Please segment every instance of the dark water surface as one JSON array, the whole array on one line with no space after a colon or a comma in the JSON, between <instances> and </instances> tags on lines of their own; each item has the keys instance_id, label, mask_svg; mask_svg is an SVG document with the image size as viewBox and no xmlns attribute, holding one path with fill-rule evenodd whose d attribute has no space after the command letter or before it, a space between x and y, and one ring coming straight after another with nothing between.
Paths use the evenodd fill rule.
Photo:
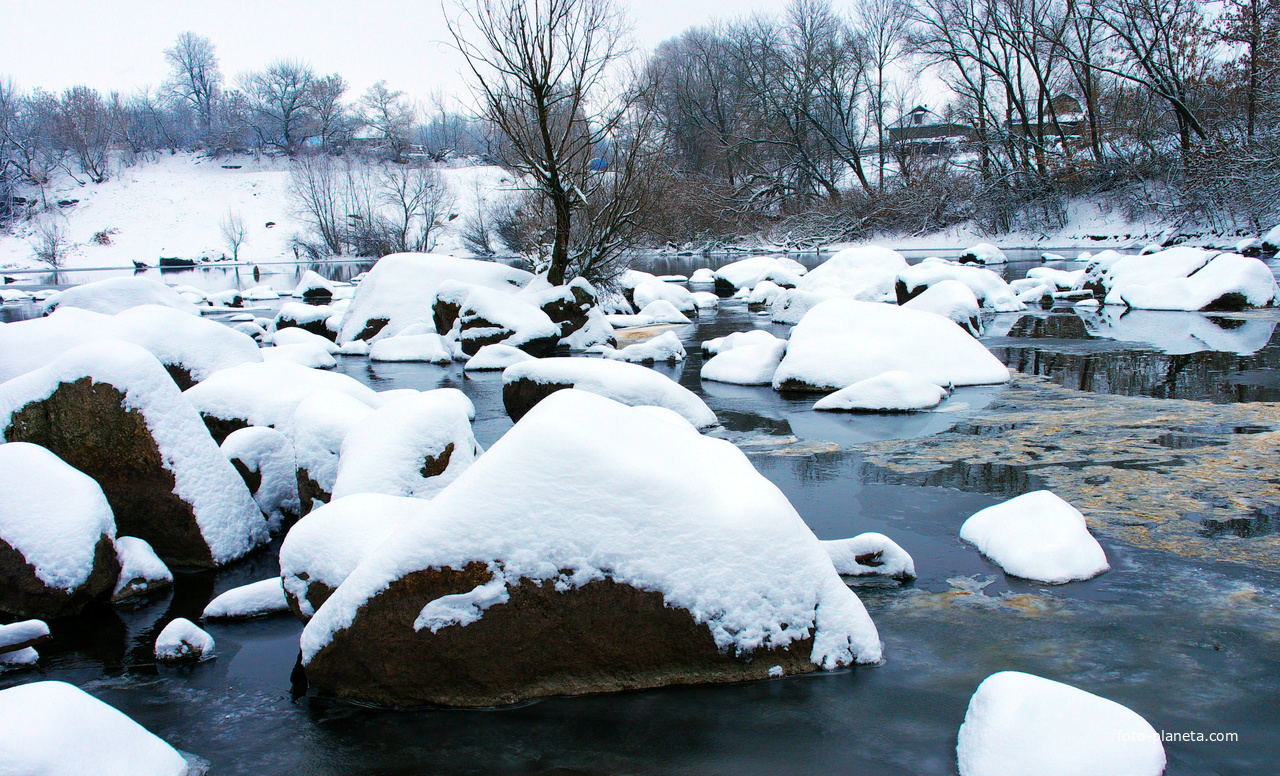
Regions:
<instances>
[{"instance_id":1,"label":"dark water surface","mask_svg":"<svg viewBox=\"0 0 1280 776\"><path fill-rule=\"evenodd\" d=\"M541 701L506 710L397 710L362 707L307 691L294 674L300 625L289 616L206 626L217 642L217 659L189 668L157 667L150 652L156 634L174 616L196 619L213 594L278 573L273 548L224 571L180 575L175 591L132 608L102 609L86 617L54 623L56 642L42 649L40 670L0 674L0 687L46 678L72 682L117 707L171 743L208 760L217 774L955 774L955 736L972 691L997 670L1023 670L1080 687L1131 707L1159 730L1237 733L1238 743L1167 743L1171 774L1261 774L1275 772L1280 740L1280 573L1230 566L1207 567L1173 555L1103 541L1113 570L1090 582L1047 588L1009 578L956 538L959 526L972 513L1018 492L1022 484L993 479L977 492L876 483L849 446L867 440L926 436L946 429L1001 393L1001 387L959 389L937 412L912 415L838 416L810 411L811 401L779 397L772 389L700 383L699 341L755 327L786 331L746 305L726 300L718 312L675 330L689 349L689 360L660 370L701 394L725 425L717 434L741 446L761 473L781 488L820 538L840 538L866 531L883 531L914 556L920 577L914 584L861 584L858 589L885 641L885 664L839 672L735 685L676 688ZM1113 316L1064 310L1000 316L988 322L987 344L1013 366L1088 390L1226 401L1274 399L1280 348L1271 311L1219 316L1178 313ZM476 438L489 446L511 426L501 406L501 374L464 375L460 365L382 364L341 356L339 370L377 389L459 387L476 402Z\"/></svg>"}]
</instances>

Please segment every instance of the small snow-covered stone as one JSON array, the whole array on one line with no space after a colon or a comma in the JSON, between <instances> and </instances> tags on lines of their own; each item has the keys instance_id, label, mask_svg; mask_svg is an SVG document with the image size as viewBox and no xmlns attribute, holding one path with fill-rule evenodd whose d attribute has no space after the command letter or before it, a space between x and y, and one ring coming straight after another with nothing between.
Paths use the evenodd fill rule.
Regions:
<instances>
[{"instance_id":1,"label":"small snow-covered stone","mask_svg":"<svg viewBox=\"0 0 1280 776\"><path fill-rule=\"evenodd\" d=\"M279 294L269 286L265 285L260 285L249 288L242 292L243 299L254 301L264 301L279 299Z\"/></svg>"},{"instance_id":2,"label":"small snow-covered stone","mask_svg":"<svg viewBox=\"0 0 1280 776\"><path fill-rule=\"evenodd\" d=\"M1011 774L1036 774L1040 776L1097 776L1102 773L1129 776L1160 776L1164 771L1167 759L1158 733L1144 718L1121 704L1063 683L1020 672L1004 671L991 675L981 683L972 697L958 735L957 756L960 776L1007 776Z\"/></svg>"},{"instance_id":3,"label":"small snow-covered stone","mask_svg":"<svg viewBox=\"0 0 1280 776\"><path fill-rule=\"evenodd\" d=\"M295 327L323 337L330 338L334 336L327 322L336 314L332 307L324 305L315 306L303 303L289 302L281 305L271 325L272 331Z\"/></svg>"},{"instance_id":4,"label":"small snow-covered stone","mask_svg":"<svg viewBox=\"0 0 1280 776\"><path fill-rule=\"evenodd\" d=\"M70 684L54 681L40 681L0 690L0 772L7 776L92 774L96 776L183 776L189 773L188 762L178 751L121 712Z\"/></svg>"},{"instance_id":5,"label":"small snow-covered stone","mask_svg":"<svg viewBox=\"0 0 1280 776\"><path fill-rule=\"evenodd\" d=\"M730 263L716 270L714 274L717 292L726 295L745 289L750 290L763 280L770 279L784 281L776 284L794 287L799 277L806 275L807 269L794 260L772 256L755 256Z\"/></svg>"},{"instance_id":6,"label":"small snow-covered stone","mask_svg":"<svg viewBox=\"0 0 1280 776\"><path fill-rule=\"evenodd\" d=\"M755 330L767 336L750 340L744 339L738 343L723 345L719 353L704 363L700 371L700 379L718 382L747 385L770 385L778 365L785 355L788 345L786 340L778 339L761 330ZM704 344L704 348L713 342Z\"/></svg>"},{"instance_id":7,"label":"small snow-covered stone","mask_svg":"<svg viewBox=\"0 0 1280 776\"><path fill-rule=\"evenodd\" d=\"M370 350L370 346L368 342L363 340L353 340L339 346L337 353L340 355L351 356L367 356Z\"/></svg>"},{"instance_id":8,"label":"small snow-covered stone","mask_svg":"<svg viewBox=\"0 0 1280 776\"><path fill-rule=\"evenodd\" d=\"M676 362L684 360L687 354L678 336L673 331L667 331L655 337L629 345L619 350L605 352L605 358L635 363Z\"/></svg>"},{"instance_id":9,"label":"small snow-covered stone","mask_svg":"<svg viewBox=\"0 0 1280 776\"><path fill-rule=\"evenodd\" d=\"M958 258L959 263L975 263L983 265L1002 264L1008 261L1007 255L999 248L989 243L980 243L963 251Z\"/></svg>"},{"instance_id":10,"label":"small snow-covered stone","mask_svg":"<svg viewBox=\"0 0 1280 776\"><path fill-rule=\"evenodd\" d=\"M433 332L450 333L457 338L464 353L474 355L483 345L504 344L519 348L536 356L544 355L554 348L562 335L560 325L552 321L548 314L524 296L482 286L447 280L439 285L433 305ZM541 301L535 294L532 301Z\"/></svg>"},{"instance_id":11,"label":"small snow-covered stone","mask_svg":"<svg viewBox=\"0 0 1280 776\"><path fill-rule=\"evenodd\" d=\"M273 577L268 579L234 588L215 597L204 609L202 615L203 619L216 619L235 620L288 612L289 608L280 577Z\"/></svg>"},{"instance_id":12,"label":"small snow-covered stone","mask_svg":"<svg viewBox=\"0 0 1280 776\"><path fill-rule=\"evenodd\" d=\"M703 342L701 348L705 355L716 355L735 348L753 345L772 344L781 340L768 331L761 329L753 329L748 331L734 332L725 336Z\"/></svg>"},{"instance_id":13,"label":"small snow-covered stone","mask_svg":"<svg viewBox=\"0 0 1280 776\"><path fill-rule=\"evenodd\" d=\"M763 280L755 286L748 297L748 304L752 304L769 305L785 290L770 280Z\"/></svg>"},{"instance_id":14,"label":"small snow-covered stone","mask_svg":"<svg viewBox=\"0 0 1280 776\"><path fill-rule=\"evenodd\" d=\"M173 584L173 574L145 540L129 536L122 536L117 538L115 545L120 570L112 597L112 602L118 602L167 588Z\"/></svg>"},{"instance_id":15,"label":"small snow-covered stone","mask_svg":"<svg viewBox=\"0 0 1280 776\"><path fill-rule=\"evenodd\" d=\"M274 532L288 519L297 515L299 507L295 453L291 441L281 432L268 427L252 426L233 431L221 445L222 451L244 480L259 507L267 517L270 529Z\"/></svg>"},{"instance_id":16,"label":"small snow-covered stone","mask_svg":"<svg viewBox=\"0 0 1280 776\"><path fill-rule=\"evenodd\" d=\"M485 345L464 364L464 371L490 371L503 370L512 364L535 359L531 355L517 348L501 344Z\"/></svg>"},{"instance_id":17,"label":"small snow-covered stone","mask_svg":"<svg viewBox=\"0 0 1280 776\"><path fill-rule=\"evenodd\" d=\"M648 303L637 315L610 315L606 316L610 325L618 327L631 327L667 324L690 323L690 319L664 298Z\"/></svg>"},{"instance_id":18,"label":"small snow-covered stone","mask_svg":"<svg viewBox=\"0 0 1280 776\"><path fill-rule=\"evenodd\" d=\"M43 620L31 619L0 626L0 653L10 653L34 647L50 639L50 631L48 626Z\"/></svg>"},{"instance_id":19,"label":"small snow-covered stone","mask_svg":"<svg viewBox=\"0 0 1280 776\"><path fill-rule=\"evenodd\" d=\"M947 390L911 372L894 370L860 381L820 399L813 406L813 410L826 411L877 412L908 412L932 409L940 404L948 395Z\"/></svg>"},{"instance_id":20,"label":"small snow-covered stone","mask_svg":"<svg viewBox=\"0 0 1280 776\"><path fill-rule=\"evenodd\" d=\"M693 292L694 301L700 310L714 308L718 307L719 303L719 296L711 292L701 291Z\"/></svg>"},{"instance_id":21,"label":"small snow-covered stone","mask_svg":"<svg viewBox=\"0 0 1280 776\"><path fill-rule=\"evenodd\" d=\"M215 644L214 639L205 631L186 618L176 618L163 629L157 638L154 650L155 657L162 662L172 663L203 660L212 657Z\"/></svg>"},{"instance_id":22,"label":"small snow-covered stone","mask_svg":"<svg viewBox=\"0 0 1280 776\"><path fill-rule=\"evenodd\" d=\"M644 281L635 287L633 294L635 306L642 310L654 301L665 300L681 312L694 312L698 306L691 292L684 288L658 279Z\"/></svg>"},{"instance_id":23,"label":"small snow-covered stone","mask_svg":"<svg viewBox=\"0 0 1280 776\"><path fill-rule=\"evenodd\" d=\"M699 268L689 275L689 282L692 284L713 284L715 281L715 272L709 268Z\"/></svg>"},{"instance_id":24,"label":"small snow-covered stone","mask_svg":"<svg viewBox=\"0 0 1280 776\"><path fill-rule=\"evenodd\" d=\"M1049 491L1042 490L1029 493L980 511L965 521L960 530L960 538L970 543L1012 576L1054 584L1090 579L1110 569L1105 552L1089 531L1084 516L1068 503Z\"/></svg>"},{"instance_id":25,"label":"small snow-covered stone","mask_svg":"<svg viewBox=\"0 0 1280 776\"><path fill-rule=\"evenodd\" d=\"M308 344L321 348L330 354L336 354L340 352L340 347L330 339L313 333L295 326L291 326L282 329L278 329L269 336L270 343L277 346Z\"/></svg>"},{"instance_id":26,"label":"small snow-covered stone","mask_svg":"<svg viewBox=\"0 0 1280 776\"><path fill-rule=\"evenodd\" d=\"M821 541L838 573L844 576L883 576L898 579L911 579L916 577L914 562L910 555L897 544L886 536L875 532L868 532L846 539Z\"/></svg>"},{"instance_id":27,"label":"small snow-covered stone","mask_svg":"<svg viewBox=\"0 0 1280 776\"><path fill-rule=\"evenodd\" d=\"M0 674L10 671L34 668L39 662L39 653L34 647L29 647L13 651L0 653ZM3 767L3 756L0 754L0 767Z\"/></svg>"},{"instance_id":28,"label":"small snow-covered stone","mask_svg":"<svg viewBox=\"0 0 1280 776\"><path fill-rule=\"evenodd\" d=\"M291 295L309 301L325 301L334 297L335 286L313 270L306 270L301 277L299 282Z\"/></svg>"},{"instance_id":29,"label":"small snow-covered stone","mask_svg":"<svg viewBox=\"0 0 1280 776\"><path fill-rule=\"evenodd\" d=\"M453 349L445 338L438 334L420 334L384 338L376 341L370 346L369 357L371 361L396 362L422 362L445 365L453 362Z\"/></svg>"},{"instance_id":30,"label":"small snow-covered stone","mask_svg":"<svg viewBox=\"0 0 1280 776\"><path fill-rule=\"evenodd\" d=\"M329 352L327 348L311 343L298 343L262 348L260 353L265 361L289 361L307 367L317 369L327 369L336 367L337 363L335 358Z\"/></svg>"}]
</instances>

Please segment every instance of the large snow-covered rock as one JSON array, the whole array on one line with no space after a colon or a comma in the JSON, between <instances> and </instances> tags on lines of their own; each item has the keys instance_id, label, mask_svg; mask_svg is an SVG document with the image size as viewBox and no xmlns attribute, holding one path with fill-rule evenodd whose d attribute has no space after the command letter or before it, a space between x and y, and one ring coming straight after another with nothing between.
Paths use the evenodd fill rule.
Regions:
<instances>
[{"instance_id":1,"label":"large snow-covered rock","mask_svg":"<svg viewBox=\"0 0 1280 776\"><path fill-rule=\"evenodd\" d=\"M1121 704L1062 683L1020 672L1004 671L991 675L981 683L972 697L958 735L957 756L960 776L1007 776L1011 774L1035 774L1039 776L1097 776L1102 773L1129 776L1161 776L1167 761L1159 734L1144 718Z\"/></svg>"},{"instance_id":2,"label":"large snow-covered rock","mask_svg":"<svg viewBox=\"0 0 1280 776\"><path fill-rule=\"evenodd\" d=\"M290 328L296 328L332 340L336 335L329 323L338 314L333 307L326 305L311 305L303 303L289 302L280 307L272 323L272 329L278 331Z\"/></svg>"},{"instance_id":3,"label":"large snow-covered rock","mask_svg":"<svg viewBox=\"0 0 1280 776\"><path fill-rule=\"evenodd\" d=\"M464 364L464 371L500 371L516 363L533 360L535 358L520 349L505 345L496 344L484 346Z\"/></svg>"},{"instance_id":4,"label":"large snow-covered rock","mask_svg":"<svg viewBox=\"0 0 1280 776\"><path fill-rule=\"evenodd\" d=\"M53 680L25 684L0 690L0 773L15 776L71 776L81 774L100 776L183 776L189 773L188 762L178 751L121 712L70 684Z\"/></svg>"},{"instance_id":5,"label":"large snow-covered rock","mask_svg":"<svg viewBox=\"0 0 1280 776\"><path fill-rule=\"evenodd\" d=\"M768 677L772 668L795 674L879 660L882 649L874 626L856 595L843 584L819 542L780 491L754 470L745 455L729 443L704 437L680 418L570 389L545 399L454 482L366 557L309 621L301 640L308 681L343 696L402 704L493 705L547 695Z\"/></svg>"},{"instance_id":6,"label":"large snow-covered rock","mask_svg":"<svg viewBox=\"0 0 1280 776\"><path fill-rule=\"evenodd\" d=\"M702 365L700 372L701 379L719 382L746 385L769 385L787 350L788 344L786 340L779 339L760 329L753 332L743 333L744 339L737 343L729 342L718 346L720 352ZM766 336L749 340L744 337L758 333ZM717 342L713 340L703 344L704 348ZM729 340L736 335L729 335Z\"/></svg>"},{"instance_id":7,"label":"large snow-covered rock","mask_svg":"<svg viewBox=\"0 0 1280 776\"><path fill-rule=\"evenodd\" d=\"M1120 285L1115 285L1106 298L1108 304L1119 302L1138 309L1195 311L1237 310L1249 307L1272 306L1280 296L1280 289L1270 268L1260 260L1235 254L1219 254L1189 276L1143 284L1131 281Z\"/></svg>"},{"instance_id":8,"label":"large snow-covered rock","mask_svg":"<svg viewBox=\"0 0 1280 776\"><path fill-rule=\"evenodd\" d=\"M267 539L267 523L241 478L207 432L197 413L155 357L138 346L116 340L72 348L50 364L0 385L0 431L8 441L29 441L45 447L98 482L111 505L119 533L144 538L166 562L184 565L219 566L241 557ZM234 369L269 365L246 364Z\"/></svg>"},{"instance_id":9,"label":"large snow-covered rock","mask_svg":"<svg viewBox=\"0 0 1280 776\"><path fill-rule=\"evenodd\" d=\"M382 401L376 392L347 375L308 368L292 362L279 361L253 364L244 364L216 372L207 379L183 393L200 414L216 440L223 442L232 431L249 426L268 426L287 432L290 422L299 403L315 390L327 389L343 393L369 406L380 406Z\"/></svg>"},{"instance_id":10,"label":"large snow-covered rock","mask_svg":"<svg viewBox=\"0 0 1280 776\"><path fill-rule=\"evenodd\" d=\"M208 633L186 618L177 618L168 623L158 636L154 646L154 655L160 662L171 663L193 662L212 658L216 642Z\"/></svg>"},{"instance_id":11,"label":"large snow-covered rock","mask_svg":"<svg viewBox=\"0 0 1280 776\"><path fill-rule=\"evenodd\" d=\"M1067 502L1050 492L1042 490L1026 494L980 511L965 521L960 530L960 538L971 544L1011 575L1052 584L1089 579L1110 569L1103 549L1089 531L1084 516Z\"/></svg>"},{"instance_id":12,"label":"large snow-covered rock","mask_svg":"<svg viewBox=\"0 0 1280 776\"><path fill-rule=\"evenodd\" d=\"M970 385L1002 383L1009 379L1009 370L973 337L953 322L936 314L878 303L862 302L846 298L833 298L814 307L792 331L789 347L772 381L775 390L832 392L888 371L901 370L912 372L938 385Z\"/></svg>"},{"instance_id":13,"label":"large snow-covered rock","mask_svg":"<svg viewBox=\"0 0 1280 776\"><path fill-rule=\"evenodd\" d=\"M205 608L202 613L202 618L217 620L239 620L274 614L290 612L280 577L273 577L268 579L233 588L215 597Z\"/></svg>"},{"instance_id":14,"label":"large snow-covered rock","mask_svg":"<svg viewBox=\"0 0 1280 776\"><path fill-rule=\"evenodd\" d=\"M634 363L676 362L684 360L687 354L678 336L673 331L667 331L655 337L629 345L619 350L606 351L604 355L606 358Z\"/></svg>"},{"instance_id":15,"label":"large snow-covered rock","mask_svg":"<svg viewBox=\"0 0 1280 776\"><path fill-rule=\"evenodd\" d=\"M1018 300L1016 293L1004 279L991 270L975 266L959 265L939 259L927 259L921 263L899 272L895 286L896 299L900 305L925 292L928 288L945 280L955 280L968 286L981 306L997 312L1014 312L1026 309L1026 305Z\"/></svg>"},{"instance_id":16,"label":"large snow-covered rock","mask_svg":"<svg viewBox=\"0 0 1280 776\"><path fill-rule=\"evenodd\" d=\"M793 325L798 323L808 311L822 302L839 294L817 293L796 289L789 289L776 296L770 307L771 322Z\"/></svg>"},{"instance_id":17,"label":"large snow-covered rock","mask_svg":"<svg viewBox=\"0 0 1280 776\"><path fill-rule=\"evenodd\" d=\"M569 388L588 391L631 406L644 405L660 406L678 413L700 430L714 426L718 423L714 414L700 398L668 377L646 367L617 361L587 358L549 358L513 365L503 372L503 401L509 416L518 421L535 405L554 392Z\"/></svg>"},{"instance_id":18,"label":"large snow-covered rock","mask_svg":"<svg viewBox=\"0 0 1280 776\"><path fill-rule=\"evenodd\" d=\"M865 301L885 301L893 299L895 282L899 273L909 268L906 260L899 252L880 246L871 245L851 248L840 251L804 276L797 287L799 291L828 296L846 296Z\"/></svg>"},{"instance_id":19,"label":"large snow-covered rock","mask_svg":"<svg viewBox=\"0 0 1280 776\"><path fill-rule=\"evenodd\" d=\"M119 568L114 549L115 527L111 508L98 483L41 446L21 442L0 444L0 611L22 616L51 617L74 613L92 600L111 593Z\"/></svg>"},{"instance_id":20,"label":"large snow-covered rock","mask_svg":"<svg viewBox=\"0 0 1280 776\"><path fill-rule=\"evenodd\" d=\"M598 294L594 286L582 278L576 278L568 284L540 290L533 289L519 292L521 296L537 306L560 328L561 338L569 337L582 330L588 323L593 310L599 314L604 315L597 307Z\"/></svg>"},{"instance_id":21,"label":"large snow-covered rock","mask_svg":"<svg viewBox=\"0 0 1280 776\"><path fill-rule=\"evenodd\" d=\"M822 545L827 552L838 573L843 576L883 576L902 580L915 578L916 574L913 559L902 547L885 535L874 532L867 532L847 539L821 541Z\"/></svg>"},{"instance_id":22,"label":"large snow-covered rock","mask_svg":"<svg viewBox=\"0 0 1280 776\"><path fill-rule=\"evenodd\" d=\"M445 365L452 363L454 356L453 348L448 340L440 334L431 333L421 334L402 334L377 340L370 346L369 357L371 361L394 362L418 362Z\"/></svg>"},{"instance_id":23,"label":"large snow-covered rock","mask_svg":"<svg viewBox=\"0 0 1280 776\"><path fill-rule=\"evenodd\" d=\"M145 540L130 536L121 536L116 539L116 553L120 569L111 600L116 602L144 595L170 587L173 582L173 574Z\"/></svg>"},{"instance_id":24,"label":"large snow-covered rock","mask_svg":"<svg viewBox=\"0 0 1280 776\"><path fill-rule=\"evenodd\" d=\"M1205 266L1216 254L1210 251L1186 246L1179 246L1153 253L1135 256L1125 256L1110 251L1092 257L1086 269L1085 286L1092 288L1112 304L1123 304L1120 296L1131 287L1157 285L1189 276Z\"/></svg>"},{"instance_id":25,"label":"large snow-covered rock","mask_svg":"<svg viewBox=\"0 0 1280 776\"><path fill-rule=\"evenodd\" d=\"M911 412L931 409L939 405L948 395L947 390L912 372L895 370L862 380L822 398L813 405L813 410L826 411L873 412Z\"/></svg>"},{"instance_id":26,"label":"large snow-covered rock","mask_svg":"<svg viewBox=\"0 0 1280 776\"><path fill-rule=\"evenodd\" d=\"M923 292L907 301L902 307L935 313L953 321L976 337L982 334L981 320L978 301L972 290L967 285L955 280L944 280L930 286Z\"/></svg>"},{"instance_id":27,"label":"large snow-covered rock","mask_svg":"<svg viewBox=\"0 0 1280 776\"><path fill-rule=\"evenodd\" d=\"M296 460L292 443L283 433L268 427L253 426L239 429L228 435L220 448L244 481L255 501L268 519L270 529L273 533L288 520L298 515L299 507Z\"/></svg>"},{"instance_id":28,"label":"large snow-covered rock","mask_svg":"<svg viewBox=\"0 0 1280 776\"><path fill-rule=\"evenodd\" d=\"M539 307L519 295L482 286L447 279L438 286L433 307L433 318L436 332L443 335L455 329L463 352L470 356L486 345L503 344L519 348L536 356L544 355L554 349L562 335L560 324L556 323Z\"/></svg>"},{"instance_id":29,"label":"large snow-covered rock","mask_svg":"<svg viewBox=\"0 0 1280 776\"><path fill-rule=\"evenodd\" d=\"M127 341L147 349L164 365L181 389L187 388L218 370L242 363L263 361L258 348L251 337L218 323L156 305L144 305L130 308L112 316L71 307L57 310L46 317L18 322L0 328L0 383L43 366L71 348L88 343L109 340Z\"/></svg>"},{"instance_id":30,"label":"large snow-covered rock","mask_svg":"<svg viewBox=\"0 0 1280 776\"><path fill-rule=\"evenodd\" d=\"M335 289L333 284L312 270L305 270L291 296L304 299L309 302L316 301L327 301L333 298Z\"/></svg>"},{"instance_id":31,"label":"large snow-covered rock","mask_svg":"<svg viewBox=\"0 0 1280 776\"><path fill-rule=\"evenodd\" d=\"M402 329L415 323L434 323L432 306L439 287L444 281L453 280L513 293L525 289L551 288L545 281L527 272L498 263L456 258L437 254L402 253L382 257L359 285L349 306L343 315L337 341L341 344L356 339L368 340L396 334Z\"/></svg>"},{"instance_id":32,"label":"large snow-covered rock","mask_svg":"<svg viewBox=\"0 0 1280 776\"><path fill-rule=\"evenodd\" d=\"M646 279L635 287L633 291L633 298L636 308L642 310L654 301L665 300L677 309L685 313L692 313L698 311L698 304L690 291L680 286L654 279Z\"/></svg>"},{"instance_id":33,"label":"large snow-covered rock","mask_svg":"<svg viewBox=\"0 0 1280 776\"><path fill-rule=\"evenodd\" d=\"M807 270L804 266L794 260L772 256L755 256L727 264L715 271L716 292L725 295L730 295L742 289L751 289L763 280L770 280L780 286L795 287Z\"/></svg>"},{"instance_id":34,"label":"large snow-covered rock","mask_svg":"<svg viewBox=\"0 0 1280 776\"><path fill-rule=\"evenodd\" d=\"M376 493L360 493L339 499L320 507L303 518L290 529L280 549L281 576L289 607L300 620L307 621L359 564L367 554L406 521L419 515L422 500L409 497L394 497Z\"/></svg>"},{"instance_id":35,"label":"large snow-covered rock","mask_svg":"<svg viewBox=\"0 0 1280 776\"><path fill-rule=\"evenodd\" d=\"M342 443L332 494L333 500L357 493L380 493L393 496L432 497L459 476L482 452L473 435L470 420L475 414L470 400L457 389L446 388L427 391L395 400L369 415L347 433Z\"/></svg>"},{"instance_id":36,"label":"large snow-covered rock","mask_svg":"<svg viewBox=\"0 0 1280 776\"><path fill-rule=\"evenodd\" d=\"M150 278L131 276L112 278L72 287L54 294L44 301L43 308L46 312L65 307L76 307L103 314L113 315L129 308L144 305L160 305L194 315L199 315L197 306L166 285Z\"/></svg>"},{"instance_id":37,"label":"large snow-covered rock","mask_svg":"<svg viewBox=\"0 0 1280 776\"><path fill-rule=\"evenodd\" d=\"M298 405L288 426L293 444L301 515L310 512L318 501L328 503L337 477L342 445L347 435L366 421L374 413L374 409L345 393L324 389L311 391Z\"/></svg>"}]
</instances>

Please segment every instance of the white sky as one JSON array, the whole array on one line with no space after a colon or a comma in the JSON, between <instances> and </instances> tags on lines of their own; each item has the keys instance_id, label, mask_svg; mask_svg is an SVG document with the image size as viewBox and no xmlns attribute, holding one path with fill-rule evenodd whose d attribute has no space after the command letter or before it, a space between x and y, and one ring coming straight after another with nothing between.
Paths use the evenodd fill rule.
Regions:
<instances>
[{"instance_id":1,"label":"white sky","mask_svg":"<svg viewBox=\"0 0 1280 776\"><path fill-rule=\"evenodd\" d=\"M182 31L191 30L214 41L223 72L229 81L242 72L260 68L275 59L293 57L308 61L321 74L337 72L349 81L352 98L379 79L421 101L437 90L449 94L465 93L458 56L442 43L448 37L440 0L85 0L0 0L0 77L11 77L23 90L39 86L55 92L77 84L129 93L143 85L158 86L168 72L162 53ZM619 0L633 18L636 43L646 49L693 26L717 18L735 17L757 11L778 12L787 0Z\"/></svg>"}]
</instances>

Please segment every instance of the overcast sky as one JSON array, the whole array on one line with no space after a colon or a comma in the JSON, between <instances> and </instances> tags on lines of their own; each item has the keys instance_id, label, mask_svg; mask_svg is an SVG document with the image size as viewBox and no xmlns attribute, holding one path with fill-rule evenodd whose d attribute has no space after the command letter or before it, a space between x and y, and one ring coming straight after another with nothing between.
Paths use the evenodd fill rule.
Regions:
<instances>
[{"instance_id":1,"label":"overcast sky","mask_svg":"<svg viewBox=\"0 0 1280 776\"><path fill-rule=\"evenodd\" d=\"M442 43L448 36L439 0L87 0L0 0L0 77L12 77L23 90L38 86L55 92L80 83L105 91L131 92L144 84L156 86L168 75L163 53L181 31L191 30L213 40L228 81L243 71L261 68L273 59L294 57L309 61L320 74L337 72L347 79L354 97L378 79L421 100L437 90L454 94L465 91L457 56ZM713 19L745 15L754 11L777 12L787 0L638 0L621 3L633 18L635 43L647 49L687 28Z\"/></svg>"}]
</instances>

